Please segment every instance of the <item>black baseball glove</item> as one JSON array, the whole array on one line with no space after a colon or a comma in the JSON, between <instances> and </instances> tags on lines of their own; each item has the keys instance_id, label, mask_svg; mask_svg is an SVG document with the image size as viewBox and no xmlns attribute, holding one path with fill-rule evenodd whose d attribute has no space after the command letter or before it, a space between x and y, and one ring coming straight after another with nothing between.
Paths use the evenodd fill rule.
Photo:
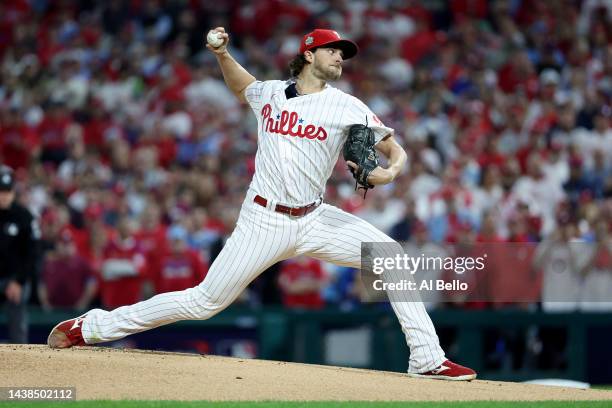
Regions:
<instances>
[{"instance_id":1,"label":"black baseball glove","mask_svg":"<svg viewBox=\"0 0 612 408\"><path fill-rule=\"evenodd\" d=\"M356 164L359 168L355 169L348 167L356 181L355 189L362 188L365 190L364 197L368 190L375 187L367 182L368 177L373 170L379 165L378 154L374 147L375 141L374 131L366 125L358 124L350 125L348 132L348 136L343 148L343 156L346 161L350 161Z\"/></svg>"}]
</instances>

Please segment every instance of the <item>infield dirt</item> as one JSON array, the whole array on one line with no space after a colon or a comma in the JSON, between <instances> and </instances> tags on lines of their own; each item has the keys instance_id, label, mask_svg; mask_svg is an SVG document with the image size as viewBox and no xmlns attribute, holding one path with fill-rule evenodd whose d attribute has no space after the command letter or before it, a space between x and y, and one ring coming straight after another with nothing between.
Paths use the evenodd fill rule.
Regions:
<instances>
[{"instance_id":1,"label":"infield dirt","mask_svg":"<svg viewBox=\"0 0 612 408\"><path fill-rule=\"evenodd\" d=\"M396 373L347 368L187 354L113 349L98 347L80 347L62 350L53 350L41 345L10 345L0 345L0 386L29 386L33 387L74 386L77 390L77 399L198 400L287 400L332 400L395 401L399 400L424 401L505 400L523 401L532 400L612 400L612 391L576 389L490 381L455 382L415 379Z\"/></svg>"}]
</instances>

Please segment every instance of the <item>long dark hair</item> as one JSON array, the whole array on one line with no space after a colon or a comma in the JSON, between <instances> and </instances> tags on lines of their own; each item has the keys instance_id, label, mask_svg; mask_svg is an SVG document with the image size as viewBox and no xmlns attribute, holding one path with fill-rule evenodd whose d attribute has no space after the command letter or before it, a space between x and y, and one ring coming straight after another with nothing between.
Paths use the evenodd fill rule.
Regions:
<instances>
[{"instance_id":1,"label":"long dark hair","mask_svg":"<svg viewBox=\"0 0 612 408\"><path fill-rule=\"evenodd\" d=\"M291 77L297 77L302 71L305 65L309 64L309 63L305 58L303 54L297 54L289 63L289 69ZM314 50L310 50L313 51L314 53Z\"/></svg>"}]
</instances>

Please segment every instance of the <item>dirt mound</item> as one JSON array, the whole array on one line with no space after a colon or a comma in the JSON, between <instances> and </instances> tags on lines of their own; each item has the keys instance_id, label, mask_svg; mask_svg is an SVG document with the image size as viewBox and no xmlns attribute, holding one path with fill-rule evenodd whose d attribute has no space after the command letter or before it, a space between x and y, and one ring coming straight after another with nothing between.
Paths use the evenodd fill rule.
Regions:
<instances>
[{"instance_id":1,"label":"dirt mound","mask_svg":"<svg viewBox=\"0 0 612 408\"><path fill-rule=\"evenodd\" d=\"M258 360L253 360L188 354L122 350L94 347L81 347L65 350L53 350L41 345L0 345L0 386L76 386L78 399L207 400L410 400L431 401L464 400L612 400L612 391L584 390L493 381L453 382L413 379L398 373Z\"/></svg>"}]
</instances>

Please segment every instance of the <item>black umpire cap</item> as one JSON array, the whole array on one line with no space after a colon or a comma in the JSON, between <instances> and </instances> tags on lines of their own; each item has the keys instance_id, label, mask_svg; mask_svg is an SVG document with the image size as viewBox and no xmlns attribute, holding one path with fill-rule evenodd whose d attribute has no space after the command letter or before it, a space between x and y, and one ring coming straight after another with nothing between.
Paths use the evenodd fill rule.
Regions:
<instances>
[{"instance_id":1,"label":"black umpire cap","mask_svg":"<svg viewBox=\"0 0 612 408\"><path fill-rule=\"evenodd\" d=\"M9 191L13 190L15 182L14 174L12 169L8 166L0 165L0 191Z\"/></svg>"}]
</instances>

